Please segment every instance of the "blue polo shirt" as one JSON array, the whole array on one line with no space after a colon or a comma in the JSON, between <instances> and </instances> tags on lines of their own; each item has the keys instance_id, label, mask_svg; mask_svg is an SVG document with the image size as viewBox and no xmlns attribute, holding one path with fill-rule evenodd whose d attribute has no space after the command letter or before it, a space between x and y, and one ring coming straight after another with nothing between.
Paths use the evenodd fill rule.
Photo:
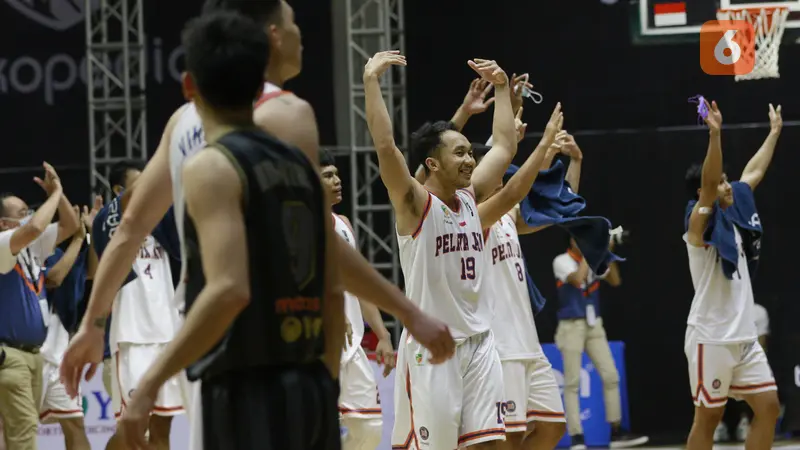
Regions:
<instances>
[{"instance_id":1,"label":"blue polo shirt","mask_svg":"<svg viewBox=\"0 0 800 450\"><path fill-rule=\"evenodd\" d=\"M17 254L12 254L10 247L10 240L16 229L0 232L0 342L5 342L13 345L40 346L44 343L47 333L46 317L49 313L44 288L44 279L45 273L43 269L45 259L52 254L55 247L58 231L58 223L49 225L40 236Z\"/></svg>"}]
</instances>

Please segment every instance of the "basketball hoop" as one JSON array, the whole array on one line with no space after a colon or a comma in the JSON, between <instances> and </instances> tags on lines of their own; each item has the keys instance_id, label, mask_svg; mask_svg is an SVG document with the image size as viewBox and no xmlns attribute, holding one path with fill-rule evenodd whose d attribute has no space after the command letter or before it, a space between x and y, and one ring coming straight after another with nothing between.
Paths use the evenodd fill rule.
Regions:
<instances>
[{"instance_id":1,"label":"basketball hoop","mask_svg":"<svg viewBox=\"0 0 800 450\"><path fill-rule=\"evenodd\" d=\"M738 37L749 43L755 42L750 47L755 52L742 53L741 58L754 58L754 67L751 73L740 75L735 75L735 81L771 78L779 78L779 50L789 12L788 8L782 7L765 8L758 9L720 9L717 13L717 17L720 22L735 20L745 20L753 26L754 35L747 35Z\"/></svg>"}]
</instances>

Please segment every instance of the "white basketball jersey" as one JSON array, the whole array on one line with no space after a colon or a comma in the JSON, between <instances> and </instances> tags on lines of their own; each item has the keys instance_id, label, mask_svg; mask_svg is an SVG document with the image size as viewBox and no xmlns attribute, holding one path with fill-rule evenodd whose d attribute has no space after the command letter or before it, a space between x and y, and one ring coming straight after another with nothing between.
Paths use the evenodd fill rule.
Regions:
<instances>
[{"instance_id":1,"label":"white basketball jersey","mask_svg":"<svg viewBox=\"0 0 800 450\"><path fill-rule=\"evenodd\" d=\"M710 246L696 247L687 242L690 270L695 292L687 322L689 326L694 327L699 342L713 344L725 344L752 341L757 339L756 327L753 318L753 310L754 300L748 266L739 231L734 226L736 243L739 256L736 270L732 280L728 280L723 273L721 261L715 248Z\"/></svg>"},{"instance_id":2,"label":"white basketball jersey","mask_svg":"<svg viewBox=\"0 0 800 450\"><path fill-rule=\"evenodd\" d=\"M115 300L112 312L112 323L109 340L113 351L117 343L151 344L166 343L172 340L176 331L174 320L174 290L168 256L163 248L152 236L148 236L140 247L133 269L138 277L121 288Z\"/></svg>"},{"instance_id":3,"label":"white basketball jersey","mask_svg":"<svg viewBox=\"0 0 800 450\"><path fill-rule=\"evenodd\" d=\"M515 222L510 214L506 214L488 230L486 242L486 252L489 276L484 281L488 290L492 296L490 302L494 315L492 327L499 356L502 360L531 359L537 356L542 352L533 318L530 298L527 287L526 270Z\"/></svg>"},{"instance_id":4,"label":"white basketball jersey","mask_svg":"<svg viewBox=\"0 0 800 450\"><path fill-rule=\"evenodd\" d=\"M46 339L41 348L40 352L44 360L49 363L56 366L60 366L62 360L69 343L69 334L62 324L58 315L55 311L51 311L49 315L49 320Z\"/></svg>"},{"instance_id":5,"label":"white basketball jersey","mask_svg":"<svg viewBox=\"0 0 800 450\"><path fill-rule=\"evenodd\" d=\"M361 345L365 332L365 327L359 301L357 297L345 291L345 315L352 328L352 345L348 345L347 349L342 356L342 362L349 361L355 354ZM356 243L354 233L347 224L340 216L333 214L333 218L335 230L346 241L354 248L356 248Z\"/></svg>"},{"instance_id":6,"label":"white basketball jersey","mask_svg":"<svg viewBox=\"0 0 800 450\"><path fill-rule=\"evenodd\" d=\"M398 236L401 264L405 280L406 295L426 313L445 322L449 327L454 338L460 340L490 330L491 314L486 293L482 292L482 282L487 270L481 226L473 194L466 190L457 190L456 195L459 206L454 212L445 203L430 193L418 228L411 236Z\"/></svg>"}]
</instances>

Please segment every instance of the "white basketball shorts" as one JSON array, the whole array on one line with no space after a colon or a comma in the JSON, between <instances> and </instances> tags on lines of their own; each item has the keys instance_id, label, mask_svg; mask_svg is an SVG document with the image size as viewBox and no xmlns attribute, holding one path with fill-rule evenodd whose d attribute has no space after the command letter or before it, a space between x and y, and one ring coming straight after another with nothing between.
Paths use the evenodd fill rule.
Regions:
<instances>
[{"instance_id":1,"label":"white basketball shorts","mask_svg":"<svg viewBox=\"0 0 800 450\"><path fill-rule=\"evenodd\" d=\"M70 398L60 380L59 367L50 363L45 361L43 365L42 390L42 403L39 410L40 416L40 422L44 424L54 423L60 420L69 419L80 418L84 417L82 401L82 397L80 394L74 399Z\"/></svg>"},{"instance_id":2,"label":"white basketball shorts","mask_svg":"<svg viewBox=\"0 0 800 450\"><path fill-rule=\"evenodd\" d=\"M428 352L404 331L401 340L394 390L395 406L395 419L392 440L392 448L417 450L438 449L456 449L494 440L505 440L505 428L502 407L504 394L502 368L491 331L470 337L458 345L454 357L439 365L430 365Z\"/></svg>"},{"instance_id":3,"label":"white basketball shorts","mask_svg":"<svg viewBox=\"0 0 800 450\"><path fill-rule=\"evenodd\" d=\"M695 406L714 407L721 407L725 405L728 397L740 400L743 396L777 389L775 380L763 349L757 340L744 343L728 344L724 345L699 343L693 338L693 333L690 328L686 333L685 352L688 361L690 385Z\"/></svg>"},{"instance_id":4,"label":"white basketball shorts","mask_svg":"<svg viewBox=\"0 0 800 450\"><path fill-rule=\"evenodd\" d=\"M143 376L167 344L140 344L120 343L117 350L112 356L113 369L112 374L112 403L116 417L119 418L126 405L130 400L132 394ZM179 415L184 413L181 388L177 377L172 377L160 390L152 413L159 416L172 416Z\"/></svg>"},{"instance_id":5,"label":"white basketball shorts","mask_svg":"<svg viewBox=\"0 0 800 450\"><path fill-rule=\"evenodd\" d=\"M550 422L566 422L563 405L558 384L553 373L551 365L544 355L540 354L536 359L502 361L502 365L504 377L505 399L505 423L507 432L522 432L526 431L528 423L533 421Z\"/></svg>"},{"instance_id":6,"label":"white basketball shorts","mask_svg":"<svg viewBox=\"0 0 800 450\"><path fill-rule=\"evenodd\" d=\"M339 411L342 417L372 419L381 417L381 411L377 385L372 367L363 348L359 347L351 359L342 365L340 372L340 380L341 390L339 398Z\"/></svg>"}]
</instances>

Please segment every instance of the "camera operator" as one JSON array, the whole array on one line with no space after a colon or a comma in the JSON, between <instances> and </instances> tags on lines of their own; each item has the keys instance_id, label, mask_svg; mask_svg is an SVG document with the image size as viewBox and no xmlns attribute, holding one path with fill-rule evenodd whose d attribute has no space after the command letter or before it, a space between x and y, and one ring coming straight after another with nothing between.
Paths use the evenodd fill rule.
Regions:
<instances>
[{"instance_id":1,"label":"camera operator","mask_svg":"<svg viewBox=\"0 0 800 450\"><path fill-rule=\"evenodd\" d=\"M584 348L603 381L606 418L612 428L611 443L614 448L635 446L647 443L648 437L628 435L621 430L621 403L619 389L619 376L610 350L599 309L599 279L615 287L620 286L622 281L617 263L612 263L605 274L597 276L592 272L574 240L570 238L568 251L554 258L553 268L557 284L559 305L557 315L559 322L556 333L555 342L562 356L564 371L564 404L566 412L568 429L572 442L572 449L585 449L579 402L579 382ZM612 231L609 250L613 250L616 243L621 243L624 232L619 229Z\"/></svg>"},{"instance_id":2,"label":"camera operator","mask_svg":"<svg viewBox=\"0 0 800 450\"><path fill-rule=\"evenodd\" d=\"M10 449L17 450L36 449L41 395L43 362L39 351L46 338L49 312L45 295L43 266L46 258L52 254L56 245L73 235L78 228L79 221L63 191L58 175L51 165L44 163L45 179L33 178L49 197L34 214L22 199L9 194L0 195L0 415L3 419L6 446ZM60 222L50 224L57 210Z\"/></svg>"}]
</instances>

